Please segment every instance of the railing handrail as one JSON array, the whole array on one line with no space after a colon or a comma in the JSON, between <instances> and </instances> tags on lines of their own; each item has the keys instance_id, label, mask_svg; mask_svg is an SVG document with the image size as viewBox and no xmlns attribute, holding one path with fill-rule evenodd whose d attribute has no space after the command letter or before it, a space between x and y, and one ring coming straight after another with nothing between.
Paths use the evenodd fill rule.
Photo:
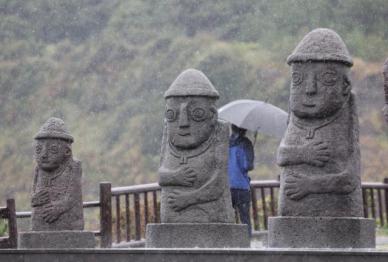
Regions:
<instances>
[{"instance_id":1,"label":"railing handrail","mask_svg":"<svg viewBox=\"0 0 388 262\"><path fill-rule=\"evenodd\" d=\"M158 183L148 183L150 184L135 185L131 186L119 187L113 187L111 191L112 192L112 196L124 194L140 193L158 190L160 189L160 185L159 187Z\"/></svg>"},{"instance_id":2,"label":"railing handrail","mask_svg":"<svg viewBox=\"0 0 388 262\"><path fill-rule=\"evenodd\" d=\"M366 188L381 189L388 189L388 184L379 182L362 182L362 188Z\"/></svg>"},{"instance_id":3,"label":"railing handrail","mask_svg":"<svg viewBox=\"0 0 388 262\"><path fill-rule=\"evenodd\" d=\"M111 188L112 197L113 196L125 194L141 193L153 191L161 189L158 183L150 183L146 184L136 185L120 187L115 187ZM281 183L277 180L252 180L250 184L252 188L269 187L279 187ZM362 182L362 189L368 189L372 188L375 189L388 189L388 184L380 182ZM83 203L83 207L85 208L100 207L100 201L87 201ZM15 213L17 218L26 218L31 217L31 211L19 211ZM0 210L4 210L8 207L0 207Z\"/></svg>"},{"instance_id":4,"label":"railing handrail","mask_svg":"<svg viewBox=\"0 0 388 262\"><path fill-rule=\"evenodd\" d=\"M87 201L83 202L83 208L89 208L96 207L100 207L100 202L98 201ZM32 213L31 211L17 211L16 213L16 217L19 218L27 218L31 217Z\"/></svg>"},{"instance_id":5,"label":"railing handrail","mask_svg":"<svg viewBox=\"0 0 388 262\"><path fill-rule=\"evenodd\" d=\"M31 217L32 212L30 211L17 211L16 213L16 217L19 218L26 218Z\"/></svg>"},{"instance_id":6,"label":"railing handrail","mask_svg":"<svg viewBox=\"0 0 388 262\"><path fill-rule=\"evenodd\" d=\"M251 187L278 187L280 186L280 182L277 180L252 180L250 183Z\"/></svg>"}]
</instances>

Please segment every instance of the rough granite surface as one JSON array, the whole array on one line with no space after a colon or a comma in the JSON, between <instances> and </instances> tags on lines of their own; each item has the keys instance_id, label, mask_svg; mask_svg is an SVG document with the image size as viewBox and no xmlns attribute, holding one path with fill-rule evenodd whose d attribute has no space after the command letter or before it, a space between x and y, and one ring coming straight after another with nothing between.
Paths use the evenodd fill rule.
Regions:
<instances>
[{"instance_id":1,"label":"rough granite surface","mask_svg":"<svg viewBox=\"0 0 388 262\"><path fill-rule=\"evenodd\" d=\"M296 248L300 247L309 248L375 248L375 235L370 233L375 231L375 221L372 219L359 218L305 217L269 217L269 227L273 229L269 231L268 238L268 243L270 247L277 248Z\"/></svg>"},{"instance_id":2,"label":"rough granite surface","mask_svg":"<svg viewBox=\"0 0 388 262\"><path fill-rule=\"evenodd\" d=\"M279 147L277 161L282 168L280 180L279 203L279 217L270 218L269 229L269 247L302 248L308 247L321 248L353 248L362 247L373 248L375 235L374 222L363 218L363 207L360 172L359 125L355 98L351 91L351 83L349 75L352 60L344 43L337 33L329 29L319 28L307 34L286 61L291 65L290 113L288 127Z\"/></svg>"},{"instance_id":3,"label":"rough granite surface","mask_svg":"<svg viewBox=\"0 0 388 262\"><path fill-rule=\"evenodd\" d=\"M151 248L155 247L160 248L224 248L231 247L235 248L242 247L250 247L250 241L248 237L248 227L244 224L236 224L210 223L206 224L192 223L194 224L186 223L166 223L164 224L150 224L147 226L146 237L150 240L146 242L146 247Z\"/></svg>"},{"instance_id":4,"label":"rough granite surface","mask_svg":"<svg viewBox=\"0 0 388 262\"><path fill-rule=\"evenodd\" d=\"M32 198L31 202L32 208L32 231L47 231L70 230L83 230L84 225L83 218L81 181L82 175L81 162L72 158L71 144L74 140L68 133L62 120L57 118L50 118L42 127L35 137L35 156L37 163L33 180Z\"/></svg>"},{"instance_id":5,"label":"rough granite surface","mask_svg":"<svg viewBox=\"0 0 388 262\"><path fill-rule=\"evenodd\" d=\"M73 231L39 231L25 232L21 233L19 239L18 248L42 248L47 249L51 248L60 249L89 248L95 248L95 237L93 232L79 231Z\"/></svg>"},{"instance_id":6,"label":"rough granite surface","mask_svg":"<svg viewBox=\"0 0 388 262\"><path fill-rule=\"evenodd\" d=\"M290 119L285 135L278 150L278 164L282 167L279 210L280 216L315 216L338 217L363 217L360 171L359 129L357 111L354 96L351 92L348 61L351 61L342 41L337 34L327 29L318 29L309 33L298 46L293 54L304 54L304 46L316 46L325 45L320 49L327 49L327 52L332 52L331 48L326 48L330 39L337 41L333 46L343 46L342 55L347 58L342 61L296 61L291 59L292 82L290 96ZM327 37L330 32L335 36ZM323 57L320 52L318 58Z\"/></svg>"},{"instance_id":7,"label":"rough granite surface","mask_svg":"<svg viewBox=\"0 0 388 262\"><path fill-rule=\"evenodd\" d=\"M82 176L81 162L73 159L71 145L74 139L68 132L62 119L54 118L50 118L41 128L35 138L35 157L37 164L34 175L31 201L32 211L32 232L19 232L18 243L18 248L55 248L59 249L76 248L95 248L95 240L94 233L83 231L84 227L83 213L82 188L81 182Z\"/></svg>"},{"instance_id":8,"label":"rough granite surface","mask_svg":"<svg viewBox=\"0 0 388 262\"><path fill-rule=\"evenodd\" d=\"M218 93L206 76L200 71L193 69L188 69L180 74L165 93L166 104L165 119L159 173L159 184L161 188L161 224L148 224L146 232L146 246L155 248L236 247L250 247L247 226L234 224L234 212L232 206L227 170L228 165L229 137L229 130L227 124L218 120L217 110L215 103L218 98Z\"/></svg>"},{"instance_id":9,"label":"rough granite surface","mask_svg":"<svg viewBox=\"0 0 388 262\"><path fill-rule=\"evenodd\" d=\"M204 74L198 70L190 69L180 74L170 87L165 94L166 100L165 126L162 144L161 161L159 171L160 178L159 183L162 189L161 200L161 223L233 223L233 212L227 174L228 148L229 132L226 124L217 120L217 110L214 103L218 97L218 93Z\"/></svg>"}]
</instances>

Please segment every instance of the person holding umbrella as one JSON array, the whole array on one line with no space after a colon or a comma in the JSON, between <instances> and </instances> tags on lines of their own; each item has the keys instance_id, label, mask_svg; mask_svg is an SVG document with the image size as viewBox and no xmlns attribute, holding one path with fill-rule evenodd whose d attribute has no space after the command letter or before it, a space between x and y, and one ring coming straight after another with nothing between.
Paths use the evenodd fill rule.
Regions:
<instances>
[{"instance_id":1,"label":"person holding umbrella","mask_svg":"<svg viewBox=\"0 0 388 262\"><path fill-rule=\"evenodd\" d=\"M228 173L232 199L232 205L235 210L238 211L241 223L249 225L248 226L249 237L252 233L250 217L250 205L251 201L250 190L250 178L247 172L253 169L254 153L253 146L250 140L245 135L247 130L232 124L232 133L230 137L229 150Z\"/></svg>"}]
</instances>

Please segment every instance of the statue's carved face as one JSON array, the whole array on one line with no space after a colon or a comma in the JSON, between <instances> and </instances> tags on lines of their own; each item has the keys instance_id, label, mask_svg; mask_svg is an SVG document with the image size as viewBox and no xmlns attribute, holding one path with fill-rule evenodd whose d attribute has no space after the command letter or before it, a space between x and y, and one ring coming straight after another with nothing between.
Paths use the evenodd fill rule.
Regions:
<instances>
[{"instance_id":1,"label":"statue's carved face","mask_svg":"<svg viewBox=\"0 0 388 262\"><path fill-rule=\"evenodd\" d=\"M171 97L167 99L166 104L165 118L167 123L167 128L169 141L176 147L185 149L196 148L209 138L213 131L217 120L217 111L214 105L214 99L206 97L197 97L190 96L186 97Z\"/></svg>"},{"instance_id":2,"label":"statue's carved face","mask_svg":"<svg viewBox=\"0 0 388 262\"><path fill-rule=\"evenodd\" d=\"M71 151L70 146L66 144L66 142L59 139L47 138L41 139L36 140L35 149L35 158L37 162L39 168L46 171L52 171L56 169L71 155Z\"/></svg>"},{"instance_id":3,"label":"statue's carved face","mask_svg":"<svg viewBox=\"0 0 388 262\"><path fill-rule=\"evenodd\" d=\"M340 63L330 62L306 62L302 63L292 63L292 79L290 97L290 107L292 112L297 116L301 118L324 118L332 115L340 109L347 99L349 95L351 86L347 76L349 69L348 67Z\"/></svg>"}]
</instances>

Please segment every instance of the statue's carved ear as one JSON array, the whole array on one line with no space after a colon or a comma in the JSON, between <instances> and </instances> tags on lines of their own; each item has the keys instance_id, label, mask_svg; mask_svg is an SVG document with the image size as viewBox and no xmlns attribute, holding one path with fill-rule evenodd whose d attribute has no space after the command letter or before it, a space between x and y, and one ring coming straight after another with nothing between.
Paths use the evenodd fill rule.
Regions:
<instances>
[{"instance_id":1,"label":"statue's carved ear","mask_svg":"<svg viewBox=\"0 0 388 262\"><path fill-rule=\"evenodd\" d=\"M212 118L215 119L219 118L218 117L218 112L216 108L215 107L211 107L210 110L213 114Z\"/></svg>"},{"instance_id":2,"label":"statue's carved ear","mask_svg":"<svg viewBox=\"0 0 388 262\"><path fill-rule=\"evenodd\" d=\"M71 156L72 152L71 148L68 146L66 146L65 149L65 155L67 156Z\"/></svg>"},{"instance_id":3,"label":"statue's carved ear","mask_svg":"<svg viewBox=\"0 0 388 262\"><path fill-rule=\"evenodd\" d=\"M342 93L345 97L346 96L350 93L351 87L351 82L348 76L346 75L344 75L343 80L343 88Z\"/></svg>"}]
</instances>

